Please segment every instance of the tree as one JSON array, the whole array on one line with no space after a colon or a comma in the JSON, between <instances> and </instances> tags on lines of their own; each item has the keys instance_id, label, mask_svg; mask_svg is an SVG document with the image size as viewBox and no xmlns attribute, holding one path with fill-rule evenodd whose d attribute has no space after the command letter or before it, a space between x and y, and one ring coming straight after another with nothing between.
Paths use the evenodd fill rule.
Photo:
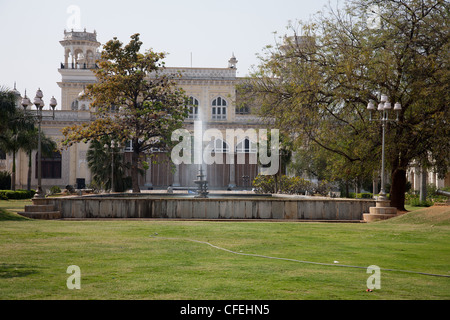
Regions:
<instances>
[{"instance_id":1,"label":"tree","mask_svg":"<svg viewBox=\"0 0 450 320\"><path fill-rule=\"evenodd\" d=\"M116 37L109 41L104 45L98 69L94 70L98 82L86 87L85 95L92 100L91 108L95 109L96 119L89 124L77 125L63 129L65 140L63 144L67 146L83 141L97 140L101 137L111 135L116 137L121 144L131 141L133 150L131 164L131 175L133 192L140 192L138 177L142 155L154 148L159 148L168 151L173 145L170 136L172 131L182 126L182 122L187 115L187 98L182 90L176 87L172 77L161 72L164 67L164 53L157 53L150 50L140 54L142 43L139 39L139 34L133 34L128 44L124 46Z\"/></svg>"},{"instance_id":2,"label":"tree","mask_svg":"<svg viewBox=\"0 0 450 320\"><path fill-rule=\"evenodd\" d=\"M92 173L92 179L94 184L106 190L110 189L118 192L122 192L132 186L128 184L128 179L125 175L125 171L130 167L124 162L124 157L118 145L112 143L112 138L105 136L98 140L92 140L87 153L88 166ZM114 182L114 188L111 187Z\"/></svg>"},{"instance_id":3,"label":"tree","mask_svg":"<svg viewBox=\"0 0 450 320\"><path fill-rule=\"evenodd\" d=\"M5 87L0 87L0 135L3 135L9 126L10 120L14 116L16 109L16 96L12 91Z\"/></svg>"},{"instance_id":4,"label":"tree","mask_svg":"<svg viewBox=\"0 0 450 320\"><path fill-rule=\"evenodd\" d=\"M274 47L268 46L265 55L249 81L253 100L260 105L261 114L275 119L279 127L288 128L299 144L318 146L329 155L328 161L332 163L331 169L342 176L367 177L380 167L381 151L381 139L380 126L368 120L367 103L372 100L377 106L381 94L386 94L392 103L399 102L402 106L398 121L389 124L386 137L387 166L391 177L391 205L403 211L407 167L415 160L426 166L434 166L442 178L450 166L449 88L449 47L448 36L449 2L436 0L356 0L347 2L343 10L330 8L328 13L322 13L311 23L299 23L301 34L292 26L293 36L286 36ZM369 23L369 17L374 11L376 24Z\"/></svg>"},{"instance_id":5,"label":"tree","mask_svg":"<svg viewBox=\"0 0 450 320\"><path fill-rule=\"evenodd\" d=\"M5 152L12 154L11 190L15 190L16 184L16 155L19 150L23 149L29 145L30 133L34 131L34 120L29 112L15 108L13 112L9 113L8 123L5 126L0 137L0 148Z\"/></svg>"},{"instance_id":6,"label":"tree","mask_svg":"<svg viewBox=\"0 0 450 320\"><path fill-rule=\"evenodd\" d=\"M37 128L34 127L24 132L24 141L21 148L27 153L28 159L27 185L27 191L31 190L32 163L32 151L37 150L38 146L38 141L39 133ZM51 156L54 151L57 150L57 145L55 141L48 137L41 131L41 150L43 156Z\"/></svg>"}]
</instances>

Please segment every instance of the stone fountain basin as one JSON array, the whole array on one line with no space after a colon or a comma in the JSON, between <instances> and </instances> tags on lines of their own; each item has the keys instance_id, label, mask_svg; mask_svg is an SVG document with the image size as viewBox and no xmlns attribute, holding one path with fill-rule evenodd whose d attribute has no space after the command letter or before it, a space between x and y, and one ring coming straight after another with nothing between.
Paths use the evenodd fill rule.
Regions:
<instances>
[{"instance_id":1,"label":"stone fountain basin","mask_svg":"<svg viewBox=\"0 0 450 320\"><path fill-rule=\"evenodd\" d=\"M40 204L51 204L60 212L63 219L109 218L156 218L179 219L263 219L296 220L337 220L349 221L362 220L362 215L375 205L375 200L330 198L326 197L274 195L267 194L229 193L224 194L216 193L211 194L206 198L194 198L195 194L169 194L165 193L155 194L138 193L140 194L124 193L122 194L109 194L59 197L42 199Z\"/></svg>"}]
</instances>

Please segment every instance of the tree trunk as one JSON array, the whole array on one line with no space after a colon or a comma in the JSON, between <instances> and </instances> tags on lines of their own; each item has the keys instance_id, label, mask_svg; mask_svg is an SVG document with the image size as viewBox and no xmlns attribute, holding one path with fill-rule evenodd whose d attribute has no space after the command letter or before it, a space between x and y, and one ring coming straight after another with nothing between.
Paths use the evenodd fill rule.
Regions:
<instances>
[{"instance_id":1,"label":"tree trunk","mask_svg":"<svg viewBox=\"0 0 450 320\"><path fill-rule=\"evenodd\" d=\"M29 159L28 160L28 165L27 182L27 190L30 191L31 189L31 184L32 166L32 157L31 150L28 154Z\"/></svg>"},{"instance_id":2,"label":"tree trunk","mask_svg":"<svg viewBox=\"0 0 450 320\"><path fill-rule=\"evenodd\" d=\"M427 195L427 170L423 167L421 168L420 179L421 179L420 183L420 187L419 200L422 202L426 201Z\"/></svg>"},{"instance_id":3,"label":"tree trunk","mask_svg":"<svg viewBox=\"0 0 450 320\"><path fill-rule=\"evenodd\" d=\"M11 190L15 191L16 187L16 153L17 152L13 151L13 162L12 166L11 183Z\"/></svg>"},{"instance_id":4,"label":"tree trunk","mask_svg":"<svg viewBox=\"0 0 450 320\"><path fill-rule=\"evenodd\" d=\"M139 162L139 152L136 152L136 150L133 150L132 155L131 168L132 188L133 192L136 193L140 193L139 180L139 174L138 170Z\"/></svg>"},{"instance_id":5,"label":"tree trunk","mask_svg":"<svg viewBox=\"0 0 450 320\"><path fill-rule=\"evenodd\" d=\"M405 202L406 182L407 181L406 176L406 170L402 168L393 168L391 175L391 181L392 181L390 190L391 206L396 208L401 211L406 211L404 206Z\"/></svg>"}]
</instances>

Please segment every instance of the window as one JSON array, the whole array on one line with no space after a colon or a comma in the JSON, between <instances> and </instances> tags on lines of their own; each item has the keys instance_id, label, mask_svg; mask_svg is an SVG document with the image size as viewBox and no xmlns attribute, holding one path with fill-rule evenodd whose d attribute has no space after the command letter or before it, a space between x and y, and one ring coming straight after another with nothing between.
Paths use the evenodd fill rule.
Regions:
<instances>
[{"instance_id":1,"label":"window","mask_svg":"<svg viewBox=\"0 0 450 320\"><path fill-rule=\"evenodd\" d=\"M212 101L212 119L215 120L226 120L227 118L227 102L224 98L219 97Z\"/></svg>"},{"instance_id":2,"label":"window","mask_svg":"<svg viewBox=\"0 0 450 320\"><path fill-rule=\"evenodd\" d=\"M198 116L199 107L199 103L197 99L193 97L190 97L189 100L188 109L189 107L189 113L187 118L190 119L198 119L199 115Z\"/></svg>"},{"instance_id":3,"label":"window","mask_svg":"<svg viewBox=\"0 0 450 320\"><path fill-rule=\"evenodd\" d=\"M61 179L61 171L62 167L61 165L62 161L62 157L60 152L54 152L49 156L42 156L41 163L41 174L42 179ZM36 163L35 178L38 179L38 153L36 153Z\"/></svg>"},{"instance_id":4,"label":"window","mask_svg":"<svg viewBox=\"0 0 450 320\"><path fill-rule=\"evenodd\" d=\"M256 153L257 151L257 144L253 142L251 142L247 137L246 139L242 141L236 145L236 152L239 153Z\"/></svg>"},{"instance_id":5,"label":"window","mask_svg":"<svg viewBox=\"0 0 450 320\"><path fill-rule=\"evenodd\" d=\"M250 109L248 105L246 104L242 104L242 105L238 107L237 105L236 108L236 114L240 114L242 115L246 114L250 114Z\"/></svg>"},{"instance_id":6,"label":"window","mask_svg":"<svg viewBox=\"0 0 450 320\"><path fill-rule=\"evenodd\" d=\"M132 152L133 150L133 145L132 140L127 140L127 142L125 144L125 152Z\"/></svg>"},{"instance_id":7,"label":"window","mask_svg":"<svg viewBox=\"0 0 450 320\"><path fill-rule=\"evenodd\" d=\"M229 152L229 147L227 143L224 140L220 139L216 139L214 140L209 142L205 149L205 153L208 154L227 153Z\"/></svg>"},{"instance_id":8,"label":"window","mask_svg":"<svg viewBox=\"0 0 450 320\"><path fill-rule=\"evenodd\" d=\"M214 146L212 151L215 153L227 153L229 150L229 148L226 142L221 139L216 139L214 142Z\"/></svg>"}]
</instances>

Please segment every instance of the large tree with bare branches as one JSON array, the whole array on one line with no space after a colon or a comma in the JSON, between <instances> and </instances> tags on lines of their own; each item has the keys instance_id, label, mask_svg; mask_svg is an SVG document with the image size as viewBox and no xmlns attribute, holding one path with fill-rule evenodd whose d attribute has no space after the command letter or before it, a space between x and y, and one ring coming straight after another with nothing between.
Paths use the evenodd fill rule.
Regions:
<instances>
[{"instance_id":1,"label":"large tree with bare branches","mask_svg":"<svg viewBox=\"0 0 450 320\"><path fill-rule=\"evenodd\" d=\"M391 103L399 102L402 106L398 121L389 123L386 136L386 160L391 179L391 205L403 211L407 168L414 160L424 167L433 167L443 178L450 165L450 125L449 90L450 76L448 63L449 59L449 3L442 0L356 0L347 2L343 8L331 8L315 17L314 21L299 24L290 28L291 34L285 36L274 46L269 46L247 84L243 86L247 98L260 106L260 113L264 116L275 118L280 128L288 129L303 150L320 150L321 155L326 154L330 172L337 176L370 176L375 171L379 172L381 155L381 127L370 120L366 107L371 100L377 106L382 93L386 95Z\"/></svg>"}]
</instances>

